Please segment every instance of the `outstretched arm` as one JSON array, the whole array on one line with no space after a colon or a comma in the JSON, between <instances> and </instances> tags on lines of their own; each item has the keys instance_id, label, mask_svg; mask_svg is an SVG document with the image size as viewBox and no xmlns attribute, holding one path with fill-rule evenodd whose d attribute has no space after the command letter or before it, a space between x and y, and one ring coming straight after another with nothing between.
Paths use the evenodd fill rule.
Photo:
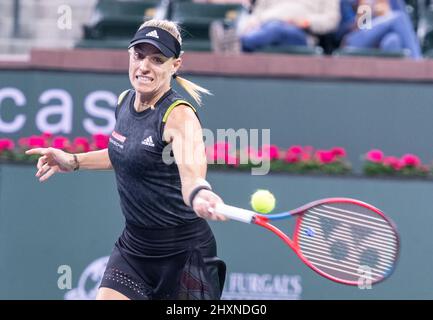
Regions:
<instances>
[{"instance_id":1,"label":"outstretched arm","mask_svg":"<svg viewBox=\"0 0 433 320\"><path fill-rule=\"evenodd\" d=\"M75 154L68 153L58 149L49 147L51 148L36 148L25 151L27 155L32 155L36 154L41 155L37 163L37 170L36 177L38 177L40 182L42 182L46 180L54 174L58 172L70 172L78 169L101 170L113 169L108 154L108 149L93 151L85 153Z\"/></svg>"},{"instance_id":2,"label":"outstretched arm","mask_svg":"<svg viewBox=\"0 0 433 320\"><path fill-rule=\"evenodd\" d=\"M205 179L207 168L207 162L205 152L205 147L203 141L202 129L198 120L194 112L190 107L184 105L180 105L171 112L166 124L164 135L165 141L172 143L172 149L178 167L182 185L182 194L185 204L190 205L199 217L215 220L227 220L225 216L211 212L217 203L223 203L222 199L211 190L201 189L195 195L196 188L202 186L209 186ZM190 203L190 197L192 193L194 194L193 203Z\"/></svg>"}]
</instances>

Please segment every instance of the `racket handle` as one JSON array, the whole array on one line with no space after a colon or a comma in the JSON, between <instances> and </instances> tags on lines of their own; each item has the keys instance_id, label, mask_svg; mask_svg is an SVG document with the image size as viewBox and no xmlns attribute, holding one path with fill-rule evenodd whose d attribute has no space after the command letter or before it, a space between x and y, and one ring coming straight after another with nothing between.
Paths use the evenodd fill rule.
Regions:
<instances>
[{"instance_id":1,"label":"racket handle","mask_svg":"<svg viewBox=\"0 0 433 320\"><path fill-rule=\"evenodd\" d=\"M249 210L243 209L236 207L223 204L217 204L215 209L216 213L221 214L231 219L246 223L251 223L255 214L255 212Z\"/></svg>"}]
</instances>

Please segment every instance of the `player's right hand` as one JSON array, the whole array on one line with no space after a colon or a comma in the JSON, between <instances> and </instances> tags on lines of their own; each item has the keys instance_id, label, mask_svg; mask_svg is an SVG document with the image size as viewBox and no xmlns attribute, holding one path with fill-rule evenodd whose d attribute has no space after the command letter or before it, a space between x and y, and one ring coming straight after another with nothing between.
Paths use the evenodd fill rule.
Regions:
<instances>
[{"instance_id":1,"label":"player's right hand","mask_svg":"<svg viewBox=\"0 0 433 320\"><path fill-rule=\"evenodd\" d=\"M203 189L199 191L199 192L193 201L193 209L199 217L206 219L214 220L219 221L226 221L229 219L223 215L215 213L215 208L218 203L223 203L222 199L212 191Z\"/></svg>"},{"instance_id":2,"label":"player's right hand","mask_svg":"<svg viewBox=\"0 0 433 320\"><path fill-rule=\"evenodd\" d=\"M37 163L37 170L36 177L38 177L40 182L46 181L50 177L54 174L58 172L69 172L74 170L75 161L73 155L65 152L59 149L54 148L50 147L51 148L36 148L25 151L27 155L41 155Z\"/></svg>"}]
</instances>

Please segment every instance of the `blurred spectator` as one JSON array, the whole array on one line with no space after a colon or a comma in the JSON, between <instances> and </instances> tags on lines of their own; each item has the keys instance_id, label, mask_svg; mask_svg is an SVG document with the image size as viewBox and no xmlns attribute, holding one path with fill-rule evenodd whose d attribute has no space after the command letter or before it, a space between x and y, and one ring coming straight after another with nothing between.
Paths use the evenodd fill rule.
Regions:
<instances>
[{"instance_id":1,"label":"blurred spectator","mask_svg":"<svg viewBox=\"0 0 433 320\"><path fill-rule=\"evenodd\" d=\"M353 31L355 22L356 20L357 0L341 0L340 4L340 8L341 16L340 24L335 34L336 40L339 46L344 36L350 32Z\"/></svg>"},{"instance_id":2,"label":"blurred spectator","mask_svg":"<svg viewBox=\"0 0 433 320\"><path fill-rule=\"evenodd\" d=\"M338 26L340 19L339 0L257 0L256 4L253 8L252 13L240 27L239 32L241 36L242 49L245 51L254 51L261 48L272 45L294 45L305 46L313 44L311 35L322 35L334 31Z\"/></svg>"},{"instance_id":3,"label":"blurred spectator","mask_svg":"<svg viewBox=\"0 0 433 320\"><path fill-rule=\"evenodd\" d=\"M218 52L225 51L241 51L252 52L270 46L279 46L290 45L303 46L314 45L316 42L315 35L325 34L335 31L340 21L340 13L339 0L255 0L253 5L251 13L239 19L235 30L233 29L224 29L222 23L218 22L213 23L211 29L211 36L213 49Z\"/></svg>"},{"instance_id":4,"label":"blurred spectator","mask_svg":"<svg viewBox=\"0 0 433 320\"><path fill-rule=\"evenodd\" d=\"M342 46L350 48L377 48L388 52L399 51L406 49L410 51L410 56L415 59L422 58L420 45L415 33L411 20L405 10L404 4L399 0L341 0L342 22L336 35L342 38ZM372 19L370 23L363 21L368 17L365 9L368 8L372 14ZM352 6L354 12L349 12Z\"/></svg>"}]
</instances>

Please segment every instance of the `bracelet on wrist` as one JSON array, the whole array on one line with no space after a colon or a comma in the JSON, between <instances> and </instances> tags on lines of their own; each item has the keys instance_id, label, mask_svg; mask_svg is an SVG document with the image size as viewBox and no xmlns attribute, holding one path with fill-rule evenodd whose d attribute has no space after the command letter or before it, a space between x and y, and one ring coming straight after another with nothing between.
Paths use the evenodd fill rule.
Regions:
<instances>
[{"instance_id":1,"label":"bracelet on wrist","mask_svg":"<svg viewBox=\"0 0 433 320\"><path fill-rule=\"evenodd\" d=\"M211 187L206 185L200 185L196 187L191 191L189 198L189 206L192 207L194 199L201 190L208 190L212 191Z\"/></svg>"},{"instance_id":2,"label":"bracelet on wrist","mask_svg":"<svg viewBox=\"0 0 433 320\"><path fill-rule=\"evenodd\" d=\"M75 154L73 154L74 164L73 172L74 171L80 170L79 169L80 167L77 155Z\"/></svg>"}]
</instances>

